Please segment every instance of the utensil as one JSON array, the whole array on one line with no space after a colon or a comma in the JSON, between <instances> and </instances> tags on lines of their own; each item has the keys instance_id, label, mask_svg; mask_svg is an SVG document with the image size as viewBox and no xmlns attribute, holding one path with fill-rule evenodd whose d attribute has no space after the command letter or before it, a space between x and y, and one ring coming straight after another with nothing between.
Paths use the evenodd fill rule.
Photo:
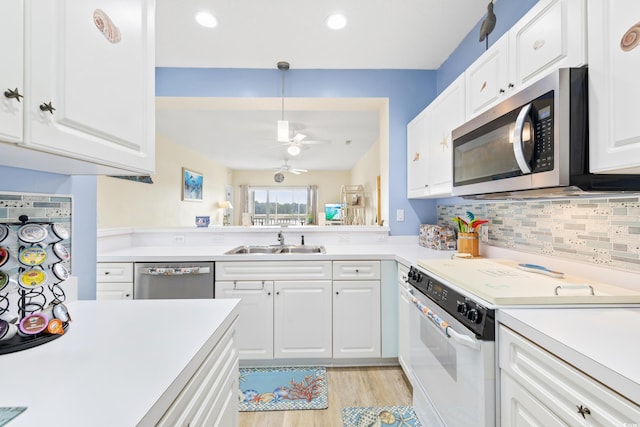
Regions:
<instances>
[{"instance_id":1,"label":"utensil","mask_svg":"<svg viewBox=\"0 0 640 427\"><path fill-rule=\"evenodd\" d=\"M522 270L531 272L541 274L547 275L556 278L563 278L565 273L551 270L543 266L532 264L518 264L518 268Z\"/></svg>"}]
</instances>

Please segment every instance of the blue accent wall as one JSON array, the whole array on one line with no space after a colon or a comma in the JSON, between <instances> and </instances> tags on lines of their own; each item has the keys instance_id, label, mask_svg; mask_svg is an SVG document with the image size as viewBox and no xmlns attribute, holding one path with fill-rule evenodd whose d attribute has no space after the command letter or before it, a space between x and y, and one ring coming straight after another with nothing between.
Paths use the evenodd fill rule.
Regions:
<instances>
[{"instance_id":1,"label":"blue accent wall","mask_svg":"<svg viewBox=\"0 0 640 427\"><path fill-rule=\"evenodd\" d=\"M391 235L413 235L418 233L420 223L435 221L435 200L407 200L406 153L406 125L412 119L435 98L436 72L429 70L344 70L290 69L285 80L285 97L383 97L389 99L389 202L390 210L389 215ZM231 97L281 97L282 73L275 69L230 69L156 68L156 96ZM405 222L395 221L397 209L405 209Z\"/></svg>"},{"instance_id":2,"label":"blue accent wall","mask_svg":"<svg viewBox=\"0 0 640 427\"><path fill-rule=\"evenodd\" d=\"M479 42L479 36L482 19L477 24L468 34L458 46L439 68L437 74L437 93L440 93L463 72L478 58L485 52L485 42ZM539 1L537 0L495 0L494 5L494 12L496 16L496 25L493 31L488 35L489 46L493 45L499 38L503 35L523 16ZM489 0L485 1L489 4Z\"/></svg>"},{"instance_id":3,"label":"blue accent wall","mask_svg":"<svg viewBox=\"0 0 640 427\"><path fill-rule=\"evenodd\" d=\"M24 193L63 194L72 196L72 274L78 278L78 295L80 299L95 299L96 259L97 210L96 203L97 178L93 176L70 176L9 167L0 166L0 182L2 182L2 191Z\"/></svg>"}]
</instances>

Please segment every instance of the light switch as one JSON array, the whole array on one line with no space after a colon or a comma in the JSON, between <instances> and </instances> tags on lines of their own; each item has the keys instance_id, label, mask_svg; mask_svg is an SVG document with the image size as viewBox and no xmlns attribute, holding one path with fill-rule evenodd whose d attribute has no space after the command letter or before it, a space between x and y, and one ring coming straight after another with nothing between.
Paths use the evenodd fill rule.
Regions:
<instances>
[{"instance_id":1,"label":"light switch","mask_svg":"<svg viewBox=\"0 0 640 427\"><path fill-rule=\"evenodd\" d=\"M397 222L403 222L404 220L404 209L397 209L396 214L396 218Z\"/></svg>"}]
</instances>

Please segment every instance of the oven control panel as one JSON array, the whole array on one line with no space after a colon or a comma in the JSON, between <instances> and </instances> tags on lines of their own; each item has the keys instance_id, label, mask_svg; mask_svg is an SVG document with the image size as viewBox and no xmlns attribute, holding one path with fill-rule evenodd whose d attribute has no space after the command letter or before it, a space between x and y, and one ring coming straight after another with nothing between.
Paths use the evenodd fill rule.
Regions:
<instances>
[{"instance_id":1,"label":"oven control panel","mask_svg":"<svg viewBox=\"0 0 640 427\"><path fill-rule=\"evenodd\" d=\"M440 282L425 272L415 267L411 267L409 272L407 282L413 286L444 310L459 321L466 327L475 333L478 339L491 341L495 339L495 313L493 309L489 309L471 298L465 296L448 286Z\"/></svg>"}]
</instances>

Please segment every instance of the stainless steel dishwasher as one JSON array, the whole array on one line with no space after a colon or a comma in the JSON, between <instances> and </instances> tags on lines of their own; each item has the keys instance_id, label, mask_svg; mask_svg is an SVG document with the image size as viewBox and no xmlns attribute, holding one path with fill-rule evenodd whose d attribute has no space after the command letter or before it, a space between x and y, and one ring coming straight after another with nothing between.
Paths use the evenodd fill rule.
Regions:
<instances>
[{"instance_id":1,"label":"stainless steel dishwasher","mask_svg":"<svg viewBox=\"0 0 640 427\"><path fill-rule=\"evenodd\" d=\"M134 299L212 299L214 295L214 262L192 262L186 263L135 263L134 292Z\"/></svg>"}]
</instances>

